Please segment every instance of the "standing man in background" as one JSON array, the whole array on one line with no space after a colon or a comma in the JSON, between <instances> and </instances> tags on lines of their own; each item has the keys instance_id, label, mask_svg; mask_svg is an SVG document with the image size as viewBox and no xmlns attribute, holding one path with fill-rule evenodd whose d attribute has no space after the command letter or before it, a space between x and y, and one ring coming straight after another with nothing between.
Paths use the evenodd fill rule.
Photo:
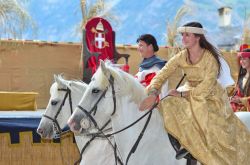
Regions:
<instances>
[{"instance_id":1,"label":"standing man in background","mask_svg":"<svg viewBox=\"0 0 250 165\"><path fill-rule=\"evenodd\" d=\"M138 47L137 49L139 53L143 59L139 66L139 70L137 74L135 76L142 85L146 87L147 86L148 86L153 78L161 68L165 65L166 61L163 60L156 56L156 54L155 54L159 49L157 42L154 36L150 34L142 34L137 40ZM167 95L168 87L167 81L163 86L160 98L165 97L163 96Z\"/></svg>"}]
</instances>

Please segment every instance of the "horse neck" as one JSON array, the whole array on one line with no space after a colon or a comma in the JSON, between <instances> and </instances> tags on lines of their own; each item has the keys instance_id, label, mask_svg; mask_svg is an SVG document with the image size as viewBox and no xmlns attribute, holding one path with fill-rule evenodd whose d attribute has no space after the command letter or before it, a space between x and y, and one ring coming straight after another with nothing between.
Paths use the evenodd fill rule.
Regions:
<instances>
[{"instance_id":1,"label":"horse neck","mask_svg":"<svg viewBox=\"0 0 250 165\"><path fill-rule=\"evenodd\" d=\"M112 123L113 131L116 131L127 126L129 124L135 121L140 117L147 112L143 112L139 111L139 105L143 98L147 97L146 96L145 90L140 83L136 82L134 78L132 80L129 76L129 78L126 78L126 84L122 85L127 87L128 88L123 88L122 92L117 96L117 106L116 113L112 118ZM130 131L135 132L139 132L143 127L145 122L140 122L130 128L128 132ZM117 85L114 86L119 86L119 84Z\"/></svg>"},{"instance_id":2,"label":"horse neck","mask_svg":"<svg viewBox=\"0 0 250 165\"><path fill-rule=\"evenodd\" d=\"M144 114L147 112L142 112L137 108L140 106L136 103L130 100L130 97L126 96L124 98L124 96L118 99L117 100L117 109L116 113L112 118L112 124L113 130L114 132L120 130L124 128L135 121ZM120 151L123 156L126 156L127 154L130 150L140 133L144 126L146 122L147 116L146 117L136 124L124 131L115 135L115 140ZM159 130L162 133L163 128L158 128L162 125L162 120L159 114L156 110L153 110L153 113L150 122L147 127L146 131L149 131L153 133L158 134ZM150 141L150 136L144 134L143 139L143 141Z\"/></svg>"},{"instance_id":3,"label":"horse neck","mask_svg":"<svg viewBox=\"0 0 250 165\"><path fill-rule=\"evenodd\" d=\"M110 165L114 164L115 160L114 153L113 149L111 145L107 139L99 138L95 138L90 144L83 153L81 162L83 162L88 165L90 164L99 165ZM79 136L75 135L76 142L80 152L85 145L85 144L89 142L89 140L93 137L83 136ZM114 143L113 138L110 139L110 140L113 145Z\"/></svg>"}]
</instances>

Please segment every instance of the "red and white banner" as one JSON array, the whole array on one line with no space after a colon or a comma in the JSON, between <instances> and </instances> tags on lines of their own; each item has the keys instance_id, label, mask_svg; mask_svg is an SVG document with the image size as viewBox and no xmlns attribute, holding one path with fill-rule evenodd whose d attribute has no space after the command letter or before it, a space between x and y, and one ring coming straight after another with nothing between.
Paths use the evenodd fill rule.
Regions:
<instances>
[{"instance_id":1,"label":"red and white banner","mask_svg":"<svg viewBox=\"0 0 250 165\"><path fill-rule=\"evenodd\" d=\"M86 40L87 46L90 52L96 52L100 53L100 56L98 58L98 64L96 64L96 60L95 57L90 57L90 59L88 61L88 68L89 66L92 70L92 74L95 72L99 64L99 60L101 59L103 60L108 59L112 60L115 47L114 43L113 42L113 37L112 28L108 21L104 19L99 17L95 17L88 21L85 27L86 33Z\"/></svg>"}]
</instances>

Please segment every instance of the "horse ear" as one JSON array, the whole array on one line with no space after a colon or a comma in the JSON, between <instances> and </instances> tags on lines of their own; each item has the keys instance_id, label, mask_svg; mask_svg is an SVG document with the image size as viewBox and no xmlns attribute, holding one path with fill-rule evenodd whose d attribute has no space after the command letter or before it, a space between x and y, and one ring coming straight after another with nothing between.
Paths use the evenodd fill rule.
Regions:
<instances>
[{"instance_id":1,"label":"horse ear","mask_svg":"<svg viewBox=\"0 0 250 165\"><path fill-rule=\"evenodd\" d=\"M55 73L54 75L54 78L55 82L59 83L58 77Z\"/></svg>"},{"instance_id":2,"label":"horse ear","mask_svg":"<svg viewBox=\"0 0 250 165\"><path fill-rule=\"evenodd\" d=\"M100 60L100 65L101 69L105 76L106 76L110 75L108 74L109 72L106 66L104 61L102 60Z\"/></svg>"},{"instance_id":3,"label":"horse ear","mask_svg":"<svg viewBox=\"0 0 250 165\"><path fill-rule=\"evenodd\" d=\"M54 75L55 82L59 85L63 85L62 76L60 75Z\"/></svg>"}]
</instances>

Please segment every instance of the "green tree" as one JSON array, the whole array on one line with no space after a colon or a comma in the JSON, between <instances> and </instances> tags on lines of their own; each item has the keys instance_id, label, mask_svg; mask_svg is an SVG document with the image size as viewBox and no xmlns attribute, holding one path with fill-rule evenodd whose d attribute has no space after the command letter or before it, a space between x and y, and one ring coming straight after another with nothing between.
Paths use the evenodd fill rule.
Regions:
<instances>
[{"instance_id":1,"label":"green tree","mask_svg":"<svg viewBox=\"0 0 250 165\"><path fill-rule=\"evenodd\" d=\"M0 36L3 36L13 38L21 38L24 31L28 30L29 29L35 30L35 24L31 17L28 13L23 6L23 5L26 1L25 0L21 2L20 1L12 0L0 0Z\"/></svg>"}]
</instances>

